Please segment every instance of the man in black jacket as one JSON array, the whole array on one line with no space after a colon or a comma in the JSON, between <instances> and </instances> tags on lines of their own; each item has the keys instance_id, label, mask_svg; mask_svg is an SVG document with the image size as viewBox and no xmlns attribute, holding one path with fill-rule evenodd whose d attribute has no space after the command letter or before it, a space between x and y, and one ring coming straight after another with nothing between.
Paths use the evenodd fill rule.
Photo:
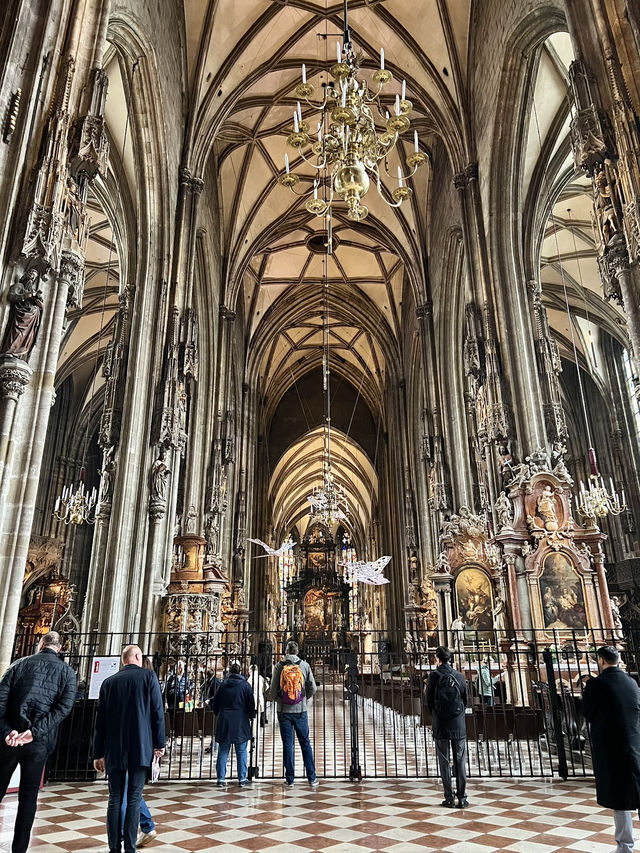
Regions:
<instances>
[{"instance_id":1,"label":"man in black jacket","mask_svg":"<svg viewBox=\"0 0 640 853\"><path fill-rule=\"evenodd\" d=\"M441 778L443 783L445 796L442 805L453 809L455 803L449 759L450 749L453 754L453 762L456 781L457 806L461 809L469 805L466 795L466 734L465 711L467 700L466 682L462 674L453 668L450 662L452 654L447 648L440 646L435 651L439 664L429 677L427 688L426 701L433 718L433 733Z\"/></svg>"},{"instance_id":2,"label":"man in black jacket","mask_svg":"<svg viewBox=\"0 0 640 853\"><path fill-rule=\"evenodd\" d=\"M135 853L142 792L153 758L164 754L165 738L164 709L158 679L153 671L142 668L143 657L140 648L132 645L125 648L122 654L123 669L103 682L100 690L94 740L94 766L97 771L107 773L109 785L109 797L107 811L107 833L110 853L120 853L120 813L124 789L128 773L127 802L123 836L125 853Z\"/></svg>"},{"instance_id":3,"label":"man in black jacket","mask_svg":"<svg viewBox=\"0 0 640 853\"><path fill-rule=\"evenodd\" d=\"M36 810L39 786L48 757L55 747L59 725L72 709L76 692L76 676L73 670L58 657L60 638L57 632L51 631L40 640L36 654L16 661L5 673L0 682L0 801L4 797L12 775L18 764L20 765L20 783L12 853L23 853L27 850Z\"/></svg>"},{"instance_id":4,"label":"man in black jacket","mask_svg":"<svg viewBox=\"0 0 640 853\"><path fill-rule=\"evenodd\" d=\"M602 646L597 652L600 674L597 678L590 679L585 686L582 704L583 713L590 725L593 764L598 805L614 810L616 853L628 853L634 848L632 812L640 808L640 690L634 680L618 667L620 653L612 646Z\"/></svg>"}]
</instances>

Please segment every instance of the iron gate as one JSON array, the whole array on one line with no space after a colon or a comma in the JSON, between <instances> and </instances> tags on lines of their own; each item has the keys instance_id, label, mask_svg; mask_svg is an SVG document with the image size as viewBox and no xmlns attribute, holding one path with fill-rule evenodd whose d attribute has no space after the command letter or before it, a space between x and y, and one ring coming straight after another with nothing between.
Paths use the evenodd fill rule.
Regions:
<instances>
[{"instance_id":1,"label":"iron gate","mask_svg":"<svg viewBox=\"0 0 640 853\"><path fill-rule=\"evenodd\" d=\"M620 646L629 673L638 675L636 637L630 636L622 643L598 630L590 632L530 632L527 639L490 631L453 638L454 663L467 680L469 700L466 717L470 777L513 777L590 776L592 769L587 727L581 713L582 691L587 678L597 674L595 650L605 642ZM301 636L301 655L311 664L319 689L309 709L310 731L318 775L325 778L396 777L438 777L430 715L425 702L426 681L435 664L434 649L450 637L402 635L370 631L331 640L324 636ZM98 703L91 692L92 676L97 661L117 657L126 643L137 642L151 659L164 693L168 676L180 659L184 662L187 679L185 698L166 709L167 749L161 768L161 779L215 779L214 716L205 701L208 677L222 678L230 661L237 660L248 675L251 663L262 677L268 680L287 639L280 633L226 635L221 645L219 633L202 634L65 634L63 655L79 676L75 706L61 728L59 742L49 764L49 778L54 781L92 780L91 740ZM255 718L248 760L254 777L272 779L283 777L282 751L274 704L267 701L263 714ZM31 651L24 637L16 637L16 657Z\"/></svg>"}]
</instances>

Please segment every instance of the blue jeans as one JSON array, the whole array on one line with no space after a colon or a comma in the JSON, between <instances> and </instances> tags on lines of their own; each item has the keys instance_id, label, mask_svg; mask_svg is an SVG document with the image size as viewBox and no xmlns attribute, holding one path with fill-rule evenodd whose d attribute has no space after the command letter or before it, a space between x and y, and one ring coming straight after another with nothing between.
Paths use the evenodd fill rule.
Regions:
<instances>
[{"instance_id":1,"label":"blue jeans","mask_svg":"<svg viewBox=\"0 0 640 853\"><path fill-rule=\"evenodd\" d=\"M123 827L124 847L125 853L136 853L136 845L140 815L140 805L144 785L148 771L147 767L129 768L125 816ZM124 792L127 785L127 770L121 770L108 775L109 795L107 810L107 833L110 853L120 853L121 849L120 833L121 821L121 809L124 798Z\"/></svg>"},{"instance_id":2,"label":"blue jeans","mask_svg":"<svg viewBox=\"0 0 640 853\"><path fill-rule=\"evenodd\" d=\"M239 782L246 781L248 777L247 758L247 751L248 741L234 744L237 763L238 778ZM218 752L216 762L216 766L217 780L220 782L224 781L226 776L226 767L231 745L231 743L218 743Z\"/></svg>"},{"instance_id":3,"label":"blue jeans","mask_svg":"<svg viewBox=\"0 0 640 853\"><path fill-rule=\"evenodd\" d=\"M316 778L316 773L312 748L310 743L307 711L299 713L278 713L278 720L283 746L283 756L286 780L289 783L293 783L295 778L294 731L300 745L306 774L309 782L314 782Z\"/></svg>"},{"instance_id":4,"label":"blue jeans","mask_svg":"<svg viewBox=\"0 0 640 853\"><path fill-rule=\"evenodd\" d=\"M155 829L155 824L153 820L148 806L143 798L140 799L140 818L139 822L140 828L144 833L149 833ZM121 814L121 835L123 836L124 823L125 819L127 804L128 774L124 786Z\"/></svg>"}]
</instances>

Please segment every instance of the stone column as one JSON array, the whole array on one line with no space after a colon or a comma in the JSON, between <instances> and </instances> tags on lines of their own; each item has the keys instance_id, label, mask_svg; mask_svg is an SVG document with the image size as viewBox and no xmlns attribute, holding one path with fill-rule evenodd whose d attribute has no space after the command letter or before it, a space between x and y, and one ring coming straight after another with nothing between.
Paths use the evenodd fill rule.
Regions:
<instances>
[{"instance_id":1,"label":"stone column","mask_svg":"<svg viewBox=\"0 0 640 853\"><path fill-rule=\"evenodd\" d=\"M41 325L36 345L31 354L30 368L33 372L13 419L9 441L14 445L8 449L0 490L0 600L4 601L0 634L0 671L8 664L17 620L46 434L54 388L54 383L65 315L70 294L81 299L84 270L82 258L66 250L62 255L59 274L52 276L53 280L46 293Z\"/></svg>"},{"instance_id":2,"label":"stone column","mask_svg":"<svg viewBox=\"0 0 640 853\"><path fill-rule=\"evenodd\" d=\"M10 448L10 435L18 401L29 382L33 372L27 363L21 359L11 356L0 356L0 484Z\"/></svg>"}]
</instances>

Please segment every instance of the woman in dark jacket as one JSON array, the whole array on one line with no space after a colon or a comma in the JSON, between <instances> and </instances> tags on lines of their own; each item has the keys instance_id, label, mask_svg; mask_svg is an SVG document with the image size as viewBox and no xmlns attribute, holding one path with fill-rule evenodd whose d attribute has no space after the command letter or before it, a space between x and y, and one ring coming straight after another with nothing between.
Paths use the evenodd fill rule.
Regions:
<instances>
[{"instance_id":1,"label":"woman in dark jacket","mask_svg":"<svg viewBox=\"0 0 640 853\"><path fill-rule=\"evenodd\" d=\"M216 733L215 737L218 744L218 753L216 765L218 787L225 787L226 766L231 744L234 744L238 769L238 777L241 788L251 783L247 775L247 745L251 735L251 721L255 714L255 706L253 692L245 678L240 674L241 668L239 662L233 661L229 667L229 675L215 693L213 700L213 710L217 715Z\"/></svg>"}]
</instances>

